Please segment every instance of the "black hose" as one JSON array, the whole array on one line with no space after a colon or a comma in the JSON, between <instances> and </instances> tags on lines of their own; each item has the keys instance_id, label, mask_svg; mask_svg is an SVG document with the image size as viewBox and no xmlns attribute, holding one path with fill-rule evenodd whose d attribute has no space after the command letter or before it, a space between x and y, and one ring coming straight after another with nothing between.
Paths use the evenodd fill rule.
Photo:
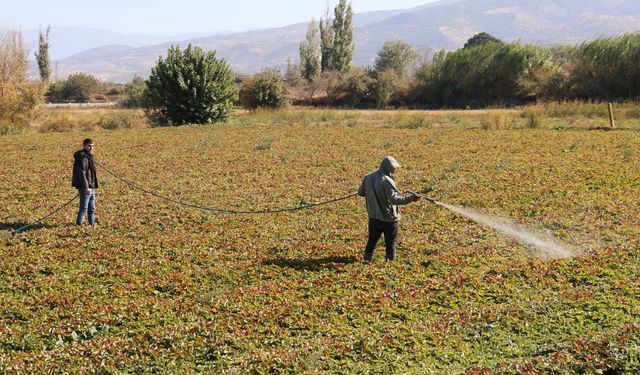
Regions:
<instances>
[{"instance_id":1,"label":"black hose","mask_svg":"<svg viewBox=\"0 0 640 375\"><path fill-rule=\"evenodd\" d=\"M274 209L256 210L233 210L202 206L173 199L162 195L144 188L118 175L93 159L92 159L94 163L106 172L115 178L121 181L127 185L146 194L151 195L163 200L168 201L181 206L205 211L230 214L266 214L296 211L328 204L348 199L357 195L357 193L353 193L348 195L320 202L304 204L298 206L292 207Z\"/></svg>"},{"instance_id":2,"label":"black hose","mask_svg":"<svg viewBox=\"0 0 640 375\"><path fill-rule=\"evenodd\" d=\"M76 194L75 196L64 204L53 211L46 216L33 222L33 223L25 225L11 232L12 236L30 227L34 226L52 216L70 204L77 198L79 197L79 194Z\"/></svg>"}]
</instances>

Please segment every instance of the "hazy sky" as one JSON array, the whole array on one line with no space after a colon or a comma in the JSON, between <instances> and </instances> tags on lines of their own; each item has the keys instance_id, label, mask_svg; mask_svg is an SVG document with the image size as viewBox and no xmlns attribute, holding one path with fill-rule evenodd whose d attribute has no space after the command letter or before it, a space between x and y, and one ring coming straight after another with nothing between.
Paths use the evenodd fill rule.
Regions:
<instances>
[{"instance_id":1,"label":"hazy sky","mask_svg":"<svg viewBox=\"0 0 640 375\"><path fill-rule=\"evenodd\" d=\"M155 0L110 0L106 1L76 0L0 0L0 27L20 28L24 30L48 26L58 27L67 26L88 27L129 34L160 35L171 35L194 32L225 31L237 31L251 29L283 26L294 23L308 21L313 17L320 18L326 8L327 0ZM404 9L432 2L436 0L352 0L354 12L359 13L377 10ZM338 0L331 0L331 9L337 4Z\"/></svg>"}]
</instances>

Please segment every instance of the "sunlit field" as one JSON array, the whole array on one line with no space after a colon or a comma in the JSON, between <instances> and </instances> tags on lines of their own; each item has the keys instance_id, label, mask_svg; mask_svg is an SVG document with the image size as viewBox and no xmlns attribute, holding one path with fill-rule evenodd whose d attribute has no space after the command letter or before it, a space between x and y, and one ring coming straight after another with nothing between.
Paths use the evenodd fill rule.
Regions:
<instances>
[{"instance_id":1,"label":"sunlit field","mask_svg":"<svg viewBox=\"0 0 640 375\"><path fill-rule=\"evenodd\" d=\"M635 373L640 369L640 113L634 103L617 105L617 128L610 131L606 105L565 103L506 110L462 111L352 111L297 109L274 112L238 113L224 124L150 129L138 112L127 112L141 121L131 128L97 126L76 126L46 127L46 119L66 116L62 110L42 114L41 128L0 138L0 302L0 373L185 373L197 371L216 373L538 373ZM424 200L403 208L397 261L384 262L384 248L377 248L373 264L361 263L367 232L367 218L363 198L354 197L333 204L282 214L232 215L186 208L146 195L99 169L97 228L75 226L76 203L17 236L9 232L48 214L77 194L71 187L72 156L86 136L95 140L94 158L117 174L153 192L197 205L236 210L294 207L355 193L364 175L377 168L382 157L392 154L403 165L396 178L401 189L413 189L441 201L512 220L535 232L554 236L573 250L574 258L555 259Z\"/></svg>"}]
</instances>

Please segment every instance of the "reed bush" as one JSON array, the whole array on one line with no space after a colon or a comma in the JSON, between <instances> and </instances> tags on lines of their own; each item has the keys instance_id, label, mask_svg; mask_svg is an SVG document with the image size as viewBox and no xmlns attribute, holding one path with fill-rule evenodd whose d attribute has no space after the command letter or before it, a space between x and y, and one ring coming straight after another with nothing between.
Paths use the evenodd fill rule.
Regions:
<instances>
[{"instance_id":1,"label":"reed bush","mask_svg":"<svg viewBox=\"0 0 640 375\"><path fill-rule=\"evenodd\" d=\"M569 82L572 96L581 99L600 99L604 100L625 99L635 99L640 98L640 32L612 38L604 38L580 44L573 49L571 56L571 66Z\"/></svg>"}]
</instances>

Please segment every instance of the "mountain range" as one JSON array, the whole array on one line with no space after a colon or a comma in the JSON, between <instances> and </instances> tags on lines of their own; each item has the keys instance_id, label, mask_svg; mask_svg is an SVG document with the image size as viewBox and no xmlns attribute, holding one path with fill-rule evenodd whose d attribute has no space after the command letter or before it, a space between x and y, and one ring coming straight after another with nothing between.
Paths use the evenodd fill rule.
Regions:
<instances>
[{"instance_id":1,"label":"mountain range","mask_svg":"<svg viewBox=\"0 0 640 375\"><path fill-rule=\"evenodd\" d=\"M574 44L602 37L640 31L640 1L636 0L443 0L404 10L393 10L354 14L355 65L372 65L378 50L387 40L402 39L421 52L460 48L472 35L484 31L506 41L518 41L543 45ZM100 37L88 38L88 33L76 32L54 38L56 28L52 32L51 45L59 44L90 48L55 62L55 76L61 79L74 72L82 72L94 75L103 80L115 82L127 82L136 74L146 78L160 55L164 56L169 46L178 44L184 48L190 43L208 50L216 50L218 56L225 58L236 72L253 73L264 67L285 68L288 58L297 61L299 43L304 39L309 23L300 23L279 28L233 33L217 33L213 35L188 35L169 37L129 37L111 33L109 38ZM103 43L114 39L116 43Z\"/></svg>"},{"instance_id":2,"label":"mountain range","mask_svg":"<svg viewBox=\"0 0 640 375\"><path fill-rule=\"evenodd\" d=\"M79 53L85 51L98 47L113 45L124 45L132 47L142 47L142 46L159 44L172 41L177 41L208 36L215 34L228 34L229 32L190 33L175 35L129 35L96 29L75 27L52 27L49 37L50 45L49 53L52 60L62 60ZM45 31L44 27L43 29L31 29L23 32L23 39L29 48L33 51L37 50L39 35L40 31Z\"/></svg>"}]
</instances>

